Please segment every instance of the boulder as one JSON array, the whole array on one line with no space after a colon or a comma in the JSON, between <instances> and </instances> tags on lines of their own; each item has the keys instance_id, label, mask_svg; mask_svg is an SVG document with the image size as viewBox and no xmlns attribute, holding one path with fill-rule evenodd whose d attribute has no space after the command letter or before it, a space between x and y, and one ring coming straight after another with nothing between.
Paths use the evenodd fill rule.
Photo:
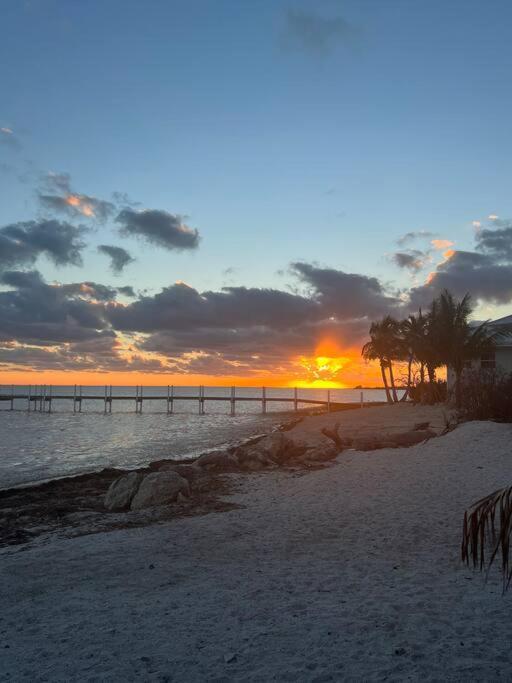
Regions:
<instances>
[{"instance_id":1,"label":"boulder","mask_svg":"<svg viewBox=\"0 0 512 683\"><path fill-rule=\"evenodd\" d=\"M194 466L208 470L223 471L234 471L239 469L239 463L237 457L225 450L218 450L203 454L194 462Z\"/></svg>"},{"instance_id":2,"label":"boulder","mask_svg":"<svg viewBox=\"0 0 512 683\"><path fill-rule=\"evenodd\" d=\"M290 448L293 442L281 431L276 431L257 442L256 446L258 450L266 454L270 459L276 463L281 464L288 459Z\"/></svg>"},{"instance_id":3,"label":"boulder","mask_svg":"<svg viewBox=\"0 0 512 683\"><path fill-rule=\"evenodd\" d=\"M186 496L190 495L189 482L174 471L160 471L146 475L140 484L138 490L131 503L131 510L137 510L149 507L164 505L175 502L180 492Z\"/></svg>"},{"instance_id":4,"label":"boulder","mask_svg":"<svg viewBox=\"0 0 512 683\"><path fill-rule=\"evenodd\" d=\"M258 446L241 449L239 451L238 458L240 463L240 467L245 470L256 471L271 467L276 467L276 462L269 457L265 451L259 449L259 443Z\"/></svg>"},{"instance_id":5,"label":"boulder","mask_svg":"<svg viewBox=\"0 0 512 683\"><path fill-rule=\"evenodd\" d=\"M286 453L286 459L280 463L287 463L295 460L301 457L305 452L313 447L313 444L305 442L301 440L296 440L288 439L288 443ZM330 443L326 439L325 441L326 445Z\"/></svg>"},{"instance_id":6,"label":"boulder","mask_svg":"<svg viewBox=\"0 0 512 683\"><path fill-rule=\"evenodd\" d=\"M194 464L176 463L166 463L159 468L158 472L169 471L173 471L177 473L188 481L191 486L199 479L202 479L206 476L204 471L199 467Z\"/></svg>"},{"instance_id":7,"label":"boulder","mask_svg":"<svg viewBox=\"0 0 512 683\"><path fill-rule=\"evenodd\" d=\"M132 472L115 480L110 486L105 496L104 501L105 508L110 511L120 511L128 509L132 500L136 493L143 478L143 474L136 472Z\"/></svg>"}]
</instances>

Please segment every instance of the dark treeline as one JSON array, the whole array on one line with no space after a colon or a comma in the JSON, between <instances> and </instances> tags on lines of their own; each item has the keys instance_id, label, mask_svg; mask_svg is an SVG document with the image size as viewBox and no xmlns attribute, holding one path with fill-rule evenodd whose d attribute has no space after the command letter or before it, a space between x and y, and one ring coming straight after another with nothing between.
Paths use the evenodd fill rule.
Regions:
<instances>
[{"instance_id":1,"label":"dark treeline","mask_svg":"<svg viewBox=\"0 0 512 683\"><path fill-rule=\"evenodd\" d=\"M466 294L459 302L449 291L445 290L433 300L428 310L421 311L400 321L388 315L379 321L373 322L369 330L370 340L363 346L362 353L365 360L379 360L388 403L398 402L397 384L393 367L394 362L407 365L407 378L400 386L406 385L403 400L409 396L415 401L430 403L446 400L446 383L437 379L436 372L439 367L449 367L454 373L454 390L457 407L461 405L463 371L469 362L492 350L494 346L494 340L487 323L470 325L469 320L472 310L470 294Z\"/></svg>"}]
</instances>

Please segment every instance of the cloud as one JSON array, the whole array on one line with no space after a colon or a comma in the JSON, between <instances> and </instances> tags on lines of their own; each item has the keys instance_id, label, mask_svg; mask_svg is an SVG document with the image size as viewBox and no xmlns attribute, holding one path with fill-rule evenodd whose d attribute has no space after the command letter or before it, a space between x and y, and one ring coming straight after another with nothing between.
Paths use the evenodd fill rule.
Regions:
<instances>
[{"instance_id":1,"label":"cloud","mask_svg":"<svg viewBox=\"0 0 512 683\"><path fill-rule=\"evenodd\" d=\"M391 255L391 261L400 268L407 269L414 273L424 268L430 257L427 253L419 250L409 250L405 252L396 252Z\"/></svg>"},{"instance_id":2,"label":"cloud","mask_svg":"<svg viewBox=\"0 0 512 683\"><path fill-rule=\"evenodd\" d=\"M14 340L20 343L30 343L44 346L87 339L95 339L107 334L112 334L104 315L105 300L110 298L105 287L93 283L47 284L38 271L6 271L0 277L0 284L9 289L0 292L0 338L7 340Z\"/></svg>"},{"instance_id":3,"label":"cloud","mask_svg":"<svg viewBox=\"0 0 512 683\"><path fill-rule=\"evenodd\" d=\"M501 227L495 230L487 229L481 229L476 235L477 249L488 254L492 254L498 261L512 261L512 223L503 222Z\"/></svg>"},{"instance_id":4,"label":"cloud","mask_svg":"<svg viewBox=\"0 0 512 683\"><path fill-rule=\"evenodd\" d=\"M450 240L446 239L433 239L432 238L431 243L434 248L434 249L439 250L447 249L455 244L454 243L454 242Z\"/></svg>"},{"instance_id":5,"label":"cloud","mask_svg":"<svg viewBox=\"0 0 512 683\"><path fill-rule=\"evenodd\" d=\"M99 245L97 249L101 253L107 255L111 260L110 268L114 274L120 274L127 265L135 261L128 251L120 247L112 245Z\"/></svg>"},{"instance_id":6,"label":"cloud","mask_svg":"<svg viewBox=\"0 0 512 683\"><path fill-rule=\"evenodd\" d=\"M409 232L398 238L396 242L398 246L405 246L410 243L417 240L430 240L436 237L436 233L424 230L419 231L413 231Z\"/></svg>"},{"instance_id":7,"label":"cloud","mask_svg":"<svg viewBox=\"0 0 512 683\"><path fill-rule=\"evenodd\" d=\"M449 289L456 297L461 297L469 292L473 299L501 305L512 301L512 264L507 263L503 264L498 262L492 255L466 251L456 251L450 250L446 255L445 259L429 277L426 284L411 290L410 297L413 308L426 305L444 289Z\"/></svg>"},{"instance_id":8,"label":"cloud","mask_svg":"<svg viewBox=\"0 0 512 683\"><path fill-rule=\"evenodd\" d=\"M135 201L131 199L127 193L123 192L116 191L112 193L112 198L115 203L120 206L125 207L132 207L139 206L140 202Z\"/></svg>"},{"instance_id":9,"label":"cloud","mask_svg":"<svg viewBox=\"0 0 512 683\"><path fill-rule=\"evenodd\" d=\"M16 151L21 149L22 145L18 135L8 126L0 127L0 145L11 149Z\"/></svg>"},{"instance_id":10,"label":"cloud","mask_svg":"<svg viewBox=\"0 0 512 683\"><path fill-rule=\"evenodd\" d=\"M55 220L43 220L14 223L0 228L0 269L33 265L41 254L51 259L57 265L82 265L81 253L85 246L82 238L85 229Z\"/></svg>"},{"instance_id":11,"label":"cloud","mask_svg":"<svg viewBox=\"0 0 512 683\"><path fill-rule=\"evenodd\" d=\"M54 212L62 213L74 217L79 216L94 219L103 222L115 213L116 207L113 203L88 195L75 192L71 187L71 179L68 173L48 173L43 180L44 190L38 193L39 202L44 208Z\"/></svg>"},{"instance_id":12,"label":"cloud","mask_svg":"<svg viewBox=\"0 0 512 683\"><path fill-rule=\"evenodd\" d=\"M148 242L170 250L177 250L194 249L198 247L200 238L197 230L189 227L183 223L183 217L161 210L149 209L138 211L128 208L124 208L117 217L116 222L120 224L120 231L122 235L140 237Z\"/></svg>"},{"instance_id":13,"label":"cloud","mask_svg":"<svg viewBox=\"0 0 512 683\"><path fill-rule=\"evenodd\" d=\"M352 41L357 32L353 25L341 17L335 17L327 18L314 13L291 9L286 12L285 41L288 46L313 54L325 54L332 50L336 44Z\"/></svg>"},{"instance_id":14,"label":"cloud","mask_svg":"<svg viewBox=\"0 0 512 683\"><path fill-rule=\"evenodd\" d=\"M340 270L328 268L320 268L314 265L302 262L296 262L291 265L292 271L305 284L312 288L312 295L321 305L325 313L326 318L335 316L342 320L365 317L371 318L392 312L400 303L396 296L388 294L378 279L358 274L346 273Z\"/></svg>"}]
</instances>

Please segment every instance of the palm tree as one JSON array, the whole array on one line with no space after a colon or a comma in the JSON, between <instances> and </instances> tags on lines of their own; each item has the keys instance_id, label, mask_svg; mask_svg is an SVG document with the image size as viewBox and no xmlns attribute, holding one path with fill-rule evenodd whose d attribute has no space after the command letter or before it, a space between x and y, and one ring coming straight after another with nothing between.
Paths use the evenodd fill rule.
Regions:
<instances>
[{"instance_id":1,"label":"palm tree","mask_svg":"<svg viewBox=\"0 0 512 683\"><path fill-rule=\"evenodd\" d=\"M372 322L370 329L370 341L365 344L362 349L362 355L367 360L379 360L383 382L388 403L392 403L398 401L392 367L392 359L396 358L398 354L399 342L398 332L399 328L398 322L390 316L386 316L379 322ZM386 367L389 371L393 399L391 396L386 373Z\"/></svg>"},{"instance_id":2,"label":"palm tree","mask_svg":"<svg viewBox=\"0 0 512 683\"><path fill-rule=\"evenodd\" d=\"M510 566L510 543L512 535L512 486L496 491L475 503L464 515L463 534L461 552L462 560L468 564L472 563L474 567L480 566L481 571L486 564L488 569L500 553L501 556L501 568L504 592L508 587L512 579L512 570ZM486 550L490 542L489 558L486 562ZM500 524L496 524L496 513L498 514Z\"/></svg>"},{"instance_id":3,"label":"palm tree","mask_svg":"<svg viewBox=\"0 0 512 683\"><path fill-rule=\"evenodd\" d=\"M416 316L412 314L400 323L400 334L402 339L404 358L407 362L408 366L407 379L407 394L411 386L412 380L412 366L414 361L420 362L420 378L422 385L424 381L424 373L423 348L425 344L426 334L426 325L427 319L422 313L421 308Z\"/></svg>"},{"instance_id":4,"label":"palm tree","mask_svg":"<svg viewBox=\"0 0 512 683\"><path fill-rule=\"evenodd\" d=\"M455 393L457 409L461 407L462 389L462 377L464 369L467 363L493 348L494 342L486 322L474 327L469 324L468 319L472 311L470 294L465 295L462 300L456 301L448 290L444 290L432 303L431 316L431 333L438 355L438 359L452 369L455 375Z\"/></svg>"}]
</instances>

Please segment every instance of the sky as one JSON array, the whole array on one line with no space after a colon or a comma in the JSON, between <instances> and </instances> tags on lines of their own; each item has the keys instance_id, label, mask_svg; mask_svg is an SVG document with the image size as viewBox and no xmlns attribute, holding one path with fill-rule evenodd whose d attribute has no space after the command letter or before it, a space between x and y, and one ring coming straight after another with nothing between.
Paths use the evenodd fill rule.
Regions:
<instances>
[{"instance_id":1,"label":"sky","mask_svg":"<svg viewBox=\"0 0 512 683\"><path fill-rule=\"evenodd\" d=\"M375 368L363 365L359 354L372 320L389 313L401 317L427 304L445 286L459 296L471 292L480 320L509 314L512 297L511 146L510 128L512 47L509 40L512 6L508 0L388 0L258 1L88 0L1 0L0 43L0 382L207 384L354 384L378 382Z\"/></svg>"}]
</instances>

